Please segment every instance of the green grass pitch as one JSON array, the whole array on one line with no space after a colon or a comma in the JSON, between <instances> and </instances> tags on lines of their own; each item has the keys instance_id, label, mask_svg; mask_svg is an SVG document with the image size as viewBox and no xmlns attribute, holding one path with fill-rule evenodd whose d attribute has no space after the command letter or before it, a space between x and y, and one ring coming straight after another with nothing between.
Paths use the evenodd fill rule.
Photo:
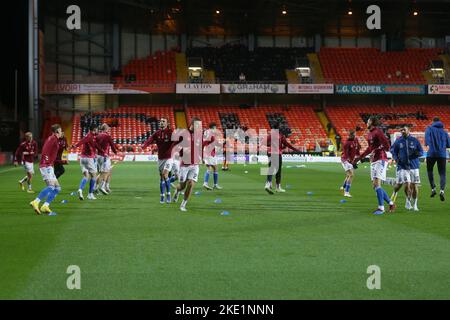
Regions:
<instances>
[{"instance_id":1,"label":"green grass pitch","mask_svg":"<svg viewBox=\"0 0 450 320\"><path fill-rule=\"evenodd\" d=\"M399 195L397 202L399 208L395 213L376 216L370 213L376 206L376 199L370 185L369 170L362 165L357 171L351 191L354 198L340 204L343 198L338 190L343 178L343 170L339 164L308 164L303 168L296 168L294 164L285 164L283 186L289 185L288 193L270 196L263 191L264 177L259 176L259 165L231 165L231 172L220 172L221 191L205 191L200 186L204 170L202 166L199 183L196 188L201 194L192 196L187 213L182 213L175 204L159 205L159 187L156 164L147 163L121 163L114 168L112 184L113 193L93 201L80 201L69 193L76 191L81 176L79 164L72 162L60 180L63 190L51 206L58 216L36 216L28 204L34 196L18 190L17 180L23 176L22 168L0 167L0 299L409 299L450 299L450 195L446 202L429 198L430 190L423 166L421 176L423 185L419 202L420 214L404 210L404 194ZM69 290L66 285L68 265L78 265L81 271L81 290ZM369 265L378 265L381 270L381 290L369 290L366 285ZM43 186L41 176L36 174L33 188L38 192ZM393 187L384 186L390 195ZM395 176L393 167L387 175ZM229 211L230 215L221 215L221 211ZM218 197L223 203L214 203Z\"/></svg>"}]
</instances>

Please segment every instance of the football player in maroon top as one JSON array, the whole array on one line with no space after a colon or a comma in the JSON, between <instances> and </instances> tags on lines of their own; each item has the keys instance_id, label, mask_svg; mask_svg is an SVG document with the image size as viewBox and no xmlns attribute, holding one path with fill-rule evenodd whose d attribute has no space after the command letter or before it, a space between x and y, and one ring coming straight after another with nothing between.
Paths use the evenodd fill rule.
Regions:
<instances>
[{"instance_id":1,"label":"football player in maroon top","mask_svg":"<svg viewBox=\"0 0 450 320\"><path fill-rule=\"evenodd\" d=\"M184 198L181 203L180 210L186 212L186 205L192 193L196 183L198 180L199 170L199 166L202 162L202 153L204 147L210 143L209 141L203 141L202 124L199 118L193 116L187 135L182 135L176 143L181 143L176 147L181 147L180 155L181 159L180 174L180 182L174 195L174 202L178 202L178 198L182 191L184 191ZM187 137L187 141L183 140Z\"/></svg>"},{"instance_id":2,"label":"football player in maroon top","mask_svg":"<svg viewBox=\"0 0 450 320\"><path fill-rule=\"evenodd\" d=\"M172 150L175 144L175 142L171 140L173 131L169 126L167 118L161 118L159 122L160 128L156 131L146 140L142 146L143 150L152 144L156 144L158 148L158 162L160 177L160 203L162 204L171 202L170 183L169 174L173 167L173 161Z\"/></svg>"},{"instance_id":3,"label":"football player in maroon top","mask_svg":"<svg viewBox=\"0 0 450 320\"><path fill-rule=\"evenodd\" d=\"M341 162L344 169L346 175L343 186L341 187L341 191L343 191L345 197L352 197L349 192L353 178L354 174L354 167L353 163L356 157L359 156L361 147L355 135L355 130L349 130L349 136L343 147L343 151L341 157Z\"/></svg>"},{"instance_id":4,"label":"football player in maroon top","mask_svg":"<svg viewBox=\"0 0 450 320\"><path fill-rule=\"evenodd\" d=\"M369 131L367 139L368 143L368 147L360 156L355 158L355 163L361 159L364 159L367 155L371 154L370 160L371 164L371 176L373 187L377 195L378 207L377 209L373 211L373 214L381 214L385 213L384 202L389 203L389 212L393 212L395 209L395 205L386 192L381 186L381 182L386 180L386 174L388 161L386 152L390 150L390 144L387 138L383 132L379 127L381 125L380 120L376 117L373 116L368 119L367 124Z\"/></svg>"},{"instance_id":5,"label":"football player in maroon top","mask_svg":"<svg viewBox=\"0 0 450 320\"><path fill-rule=\"evenodd\" d=\"M77 147L81 145L82 149L80 157L80 164L83 175L78 191L78 196L80 200L84 200L83 189L89 180L89 185L88 200L94 200L98 199L94 195L94 190L97 178L97 172L98 174L96 159L97 161L97 150L100 154L103 151L98 144L96 140L96 137L98 130L97 126L94 124L90 124L90 130L87 135L76 144L71 147L71 149Z\"/></svg>"},{"instance_id":6,"label":"football player in maroon top","mask_svg":"<svg viewBox=\"0 0 450 320\"><path fill-rule=\"evenodd\" d=\"M37 214L46 213L51 213L52 211L49 207L50 204L61 190L59 183L54 173L54 166L57 156L59 148L59 139L62 134L62 130L60 124L55 124L51 126L52 131L52 135L48 137L43 146L41 154L40 169L41 174L47 186L39 194L36 199L29 203ZM39 208L40 201L46 199L45 203Z\"/></svg>"},{"instance_id":7,"label":"football player in maroon top","mask_svg":"<svg viewBox=\"0 0 450 320\"><path fill-rule=\"evenodd\" d=\"M217 127L216 123L210 123L209 129L205 131L204 136L205 140L209 141L210 148L205 148L204 153L204 162L207 168L205 172L204 179L203 187L208 190L212 190L215 189L219 190L223 188L218 184L218 171L217 167L218 161L216 155L216 147L219 147L218 142L219 134L221 134L217 131ZM209 178L211 173L213 174L214 186L212 187L209 186Z\"/></svg>"},{"instance_id":8,"label":"football player in maroon top","mask_svg":"<svg viewBox=\"0 0 450 320\"><path fill-rule=\"evenodd\" d=\"M27 132L25 135L25 140L20 144L15 153L14 164L16 166L20 163L25 168L26 176L19 181L19 186L22 191L25 191L24 182L26 181L28 186L27 191L29 193L35 193L32 189L32 180L34 173L34 160L37 156L38 152L38 148L37 144L35 140L33 140L33 136L31 132Z\"/></svg>"},{"instance_id":9,"label":"football player in maroon top","mask_svg":"<svg viewBox=\"0 0 450 320\"><path fill-rule=\"evenodd\" d=\"M110 150L112 150L116 155L118 151L110 134L111 129L107 123L101 125L100 129L100 133L96 136L96 140L98 144L103 151L98 153L97 158L98 169L100 174L97 183L97 187L102 193L106 195L110 193L110 187L109 183L111 174L111 167Z\"/></svg>"}]
</instances>

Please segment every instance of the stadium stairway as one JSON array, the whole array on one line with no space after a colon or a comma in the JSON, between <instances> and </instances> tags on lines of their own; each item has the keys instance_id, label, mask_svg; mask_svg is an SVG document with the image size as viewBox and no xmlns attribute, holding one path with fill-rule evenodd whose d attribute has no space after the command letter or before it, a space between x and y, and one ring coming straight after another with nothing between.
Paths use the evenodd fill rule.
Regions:
<instances>
[{"instance_id":1,"label":"stadium stairway","mask_svg":"<svg viewBox=\"0 0 450 320\"><path fill-rule=\"evenodd\" d=\"M71 121L63 121L61 125L63 126L64 134L64 135L66 138L69 145L71 145L72 139L72 134L73 120L69 120Z\"/></svg>"},{"instance_id":2,"label":"stadium stairway","mask_svg":"<svg viewBox=\"0 0 450 320\"><path fill-rule=\"evenodd\" d=\"M213 70L208 70L206 69L205 68L204 73L203 81L207 83L215 83L215 71Z\"/></svg>"},{"instance_id":3,"label":"stadium stairway","mask_svg":"<svg viewBox=\"0 0 450 320\"><path fill-rule=\"evenodd\" d=\"M175 56L176 67L177 77L177 82L182 83L187 83L188 73L186 57L187 56L183 53L176 53Z\"/></svg>"},{"instance_id":4,"label":"stadium stairway","mask_svg":"<svg viewBox=\"0 0 450 320\"><path fill-rule=\"evenodd\" d=\"M450 76L450 55L446 54L443 54L439 55L439 57L443 62L444 63L444 67L445 73L447 76L447 78L449 74Z\"/></svg>"},{"instance_id":5,"label":"stadium stairway","mask_svg":"<svg viewBox=\"0 0 450 320\"><path fill-rule=\"evenodd\" d=\"M299 77L296 71L291 69L292 70L286 69L285 71L288 82L289 83L295 84L300 83L299 78Z\"/></svg>"},{"instance_id":6,"label":"stadium stairway","mask_svg":"<svg viewBox=\"0 0 450 320\"><path fill-rule=\"evenodd\" d=\"M316 83L325 83L323 73L319 59L317 54L315 53L309 53L307 55L311 69L311 76L315 84Z\"/></svg>"},{"instance_id":7,"label":"stadium stairway","mask_svg":"<svg viewBox=\"0 0 450 320\"><path fill-rule=\"evenodd\" d=\"M423 71L422 74L425 79L427 83L433 83L434 81L434 79L432 73L429 71Z\"/></svg>"},{"instance_id":8,"label":"stadium stairway","mask_svg":"<svg viewBox=\"0 0 450 320\"><path fill-rule=\"evenodd\" d=\"M175 120L176 128L187 128L187 121L186 114L184 110L176 110L175 113Z\"/></svg>"},{"instance_id":9,"label":"stadium stairway","mask_svg":"<svg viewBox=\"0 0 450 320\"><path fill-rule=\"evenodd\" d=\"M324 129L327 134L328 137L336 147L336 143L335 138L336 133L334 129L331 129L329 132L327 128L329 123L331 123L331 122L328 118L325 112L321 111L315 111L318 118Z\"/></svg>"}]
</instances>

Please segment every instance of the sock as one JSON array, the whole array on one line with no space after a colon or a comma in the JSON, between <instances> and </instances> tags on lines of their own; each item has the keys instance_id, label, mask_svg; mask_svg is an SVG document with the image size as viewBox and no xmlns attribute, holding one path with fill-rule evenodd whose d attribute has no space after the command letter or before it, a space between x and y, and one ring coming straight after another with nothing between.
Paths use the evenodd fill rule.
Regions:
<instances>
[{"instance_id":1,"label":"sock","mask_svg":"<svg viewBox=\"0 0 450 320\"><path fill-rule=\"evenodd\" d=\"M381 187L377 187L376 186L375 191L377 195L378 207L379 208L383 207L384 208L383 204L384 204L384 191Z\"/></svg>"},{"instance_id":2,"label":"sock","mask_svg":"<svg viewBox=\"0 0 450 320\"><path fill-rule=\"evenodd\" d=\"M214 185L216 185L218 184L218 172L215 172L213 173Z\"/></svg>"},{"instance_id":3,"label":"sock","mask_svg":"<svg viewBox=\"0 0 450 320\"><path fill-rule=\"evenodd\" d=\"M32 188L32 187L31 183L28 183L28 189L31 190Z\"/></svg>"},{"instance_id":4,"label":"sock","mask_svg":"<svg viewBox=\"0 0 450 320\"><path fill-rule=\"evenodd\" d=\"M281 187L281 186L278 182L276 185L277 190L278 189L282 188Z\"/></svg>"},{"instance_id":5,"label":"sock","mask_svg":"<svg viewBox=\"0 0 450 320\"><path fill-rule=\"evenodd\" d=\"M96 179L91 178L89 184L89 193L91 193L92 194L96 185Z\"/></svg>"},{"instance_id":6,"label":"sock","mask_svg":"<svg viewBox=\"0 0 450 320\"><path fill-rule=\"evenodd\" d=\"M60 191L62 189L59 187L57 187L52 190L51 191L48 196L46 203L48 205L52 202Z\"/></svg>"},{"instance_id":7,"label":"sock","mask_svg":"<svg viewBox=\"0 0 450 320\"><path fill-rule=\"evenodd\" d=\"M44 188L39 194L36 199L37 202L41 202L39 201L42 200L50 193L52 189L48 186L49 187Z\"/></svg>"},{"instance_id":8,"label":"sock","mask_svg":"<svg viewBox=\"0 0 450 320\"><path fill-rule=\"evenodd\" d=\"M103 190L106 186L106 182L104 181L102 181L101 187Z\"/></svg>"},{"instance_id":9,"label":"sock","mask_svg":"<svg viewBox=\"0 0 450 320\"><path fill-rule=\"evenodd\" d=\"M350 189L351 186L352 185L347 183L345 187L345 192L347 192L348 193Z\"/></svg>"},{"instance_id":10,"label":"sock","mask_svg":"<svg viewBox=\"0 0 450 320\"><path fill-rule=\"evenodd\" d=\"M414 206L417 207L418 202L418 198L413 198Z\"/></svg>"},{"instance_id":11,"label":"sock","mask_svg":"<svg viewBox=\"0 0 450 320\"><path fill-rule=\"evenodd\" d=\"M267 183L270 184L272 183L272 177L273 179L272 175L268 175L267 178Z\"/></svg>"},{"instance_id":12,"label":"sock","mask_svg":"<svg viewBox=\"0 0 450 320\"><path fill-rule=\"evenodd\" d=\"M110 186L109 182L107 183L106 184L106 188L108 188L109 190Z\"/></svg>"},{"instance_id":13,"label":"sock","mask_svg":"<svg viewBox=\"0 0 450 320\"><path fill-rule=\"evenodd\" d=\"M175 176L176 175L172 175L170 178L170 183L172 183L176 181L177 180Z\"/></svg>"},{"instance_id":14,"label":"sock","mask_svg":"<svg viewBox=\"0 0 450 320\"><path fill-rule=\"evenodd\" d=\"M83 177L80 183L79 189L83 190L86 184L88 179L84 177Z\"/></svg>"},{"instance_id":15,"label":"sock","mask_svg":"<svg viewBox=\"0 0 450 320\"><path fill-rule=\"evenodd\" d=\"M165 182L162 180L160 180L160 195L164 195L165 191Z\"/></svg>"},{"instance_id":16,"label":"sock","mask_svg":"<svg viewBox=\"0 0 450 320\"><path fill-rule=\"evenodd\" d=\"M207 184L208 184L209 180L209 176L210 176L209 170L208 169L205 173L204 178L204 183Z\"/></svg>"},{"instance_id":17,"label":"sock","mask_svg":"<svg viewBox=\"0 0 450 320\"><path fill-rule=\"evenodd\" d=\"M344 182L342 186L344 189L345 189L347 185L347 181L345 179Z\"/></svg>"},{"instance_id":18,"label":"sock","mask_svg":"<svg viewBox=\"0 0 450 320\"><path fill-rule=\"evenodd\" d=\"M170 194L170 180L168 177L165 181L166 193L169 194Z\"/></svg>"},{"instance_id":19,"label":"sock","mask_svg":"<svg viewBox=\"0 0 450 320\"><path fill-rule=\"evenodd\" d=\"M28 181L28 177L26 176L19 181L22 183L24 183L27 179Z\"/></svg>"},{"instance_id":20,"label":"sock","mask_svg":"<svg viewBox=\"0 0 450 320\"><path fill-rule=\"evenodd\" d=\"M187 203L187 200L182 200L181 207L185 207Z\"/></svg>"}]
</instances>

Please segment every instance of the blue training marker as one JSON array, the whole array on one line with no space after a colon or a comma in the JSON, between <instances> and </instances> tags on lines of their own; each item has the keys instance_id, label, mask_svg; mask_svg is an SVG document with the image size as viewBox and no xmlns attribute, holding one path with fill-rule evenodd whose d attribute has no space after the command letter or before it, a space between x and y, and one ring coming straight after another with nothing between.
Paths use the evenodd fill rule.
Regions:
<instances>
[{"instance_id":1,"label":"blue training marker","mask_svg":"<svg viewBox=\"0 0 450 320\"><path fill-rule=\"evenodd\" d=\"M291 189L292 187L292 186L288 184L284 187L286 187L286 189Z\"/></svg>"},{"instance_id":2,"label":"blue training marker","mask_svg":"<svg viewBox=\"0 0 450 320\"><path fill-rule=\"evenodd\" d=\"M310 191L309 192L308 190L307 195L313 195L314 193Z\"/></svg>"},{"instance_id":3,"label":"blue training marker","mask_svg":"<svg viewBox=\"0 0 450 320\"><path fill-rule=\"evenodd\" d=\"M227 215L231 214L227 211L223 211L222 213L221 211L221 215Z\"/></svg>"},{"instance_id":4,"label":"blue training marker","mask_svg":"<svg viewBox=\"0 0 450 320\"><path fill-rule=\"evenodd\" d=\"M199 191L197 191L193 194L197 195L201 195L201 192Z\"/></svg>"},{"instance_id":5,"label":"blue training marker","mask_svg":"<svg viewBox=\"0 0 450 320\"><path fill-rule=\"evenodd\" d=\"M75 192L71 192L70 194L71 196L75 196L77 194Z\"/></svg>"},{"instance_id":6,"label":"blue training marker","mask_svg":"<svg viewBox=\"0 0 450 320\"><path fill-rule=\"evenodd\" d=\"M52 212L48 213L48 216L55 216L58 214L55 212Z\"/></svg>"},{"instance_id":7,"label":"blue training marker","mask_svg":"<svg viewBox=\"0 0 450 320\"><path fill-rule=\"evenodd\" d=\"M341 202L339 203L346 203L348 201L344 199L343 199L339 201Z\"/></svg>"},{"instance_id":8,"label":"blue training marker","mask_svg":"<svg viewBox=\"0 0 450 320\"><path fill-rule=\"evenodd\" d=\"M68 203L68 200L62 200L61 203L64 204Z\"/></svg>"},{"instance_id":9,"label":"blue training marker","mask_svg":"<svg viewBox=\"0 0 450 320\"><path fill-rule=\"evenodd\" d=\"M218 204L222 203L222 200L219 198L218 198L214 200L214 203Z\"/></svg>"}]
</instances>

